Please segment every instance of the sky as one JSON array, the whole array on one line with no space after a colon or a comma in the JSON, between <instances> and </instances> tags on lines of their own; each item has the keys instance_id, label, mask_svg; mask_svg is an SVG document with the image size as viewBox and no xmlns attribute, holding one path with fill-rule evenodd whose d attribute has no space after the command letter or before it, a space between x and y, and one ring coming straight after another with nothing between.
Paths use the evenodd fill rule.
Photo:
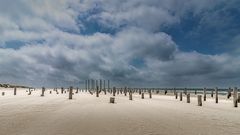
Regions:
<instances>
[{"instance_id":1,"label":"sky","mask_svg":"<svg viewBox=\"0 0 240 135\"><path fill-rule=\"evenodd\" d=\"M40 87L43 86L55 87L66 86L77 86L84 87L84 80L89 79L101 79L110 80L112 85L118 86L141 87L232 87L240 85L240 0L0 0L0 83L7 83Z\"/></svg>"}]
</instances>

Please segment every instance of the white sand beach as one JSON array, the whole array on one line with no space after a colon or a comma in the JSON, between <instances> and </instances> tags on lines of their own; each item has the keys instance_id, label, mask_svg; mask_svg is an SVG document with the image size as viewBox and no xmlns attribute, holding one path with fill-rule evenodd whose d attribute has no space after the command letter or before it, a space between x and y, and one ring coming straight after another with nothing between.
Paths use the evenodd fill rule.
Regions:
<instances>
[{"instance_id":1,"label":"white sand beach","mask_svg":"<svg viewBox=\"0 0 240 135\"><path fill-rule=\"evenodd\" d=\"M115 95L116 104L110 104L109 101L110 94L104 95L102 92L98 98L94 95L85 92L81 92L73 95L73 100L68 100L68 94L56 94L54 91L51 95L47 89L44 97L40 97L41 90L33 91L31 96L26 94L26 89L18 89L16 97L13 94L13 89L7 89L1 88L0 92L5 92L4 96L0 95L0 135L240 135L240 108L233 108L232 98L228 100L221 98L217 105L212 98L208 94L207 101L203 101L203 107L197 106L197 101L196 97L191 97L191 104L186 103L186 97L184 96L182 101L176 100L174 96L168 95L154 95L150 100L148 94L145 95L145 99L141 99L140 95L136 93L133 96L133 101L123 95Z\"/></svg>"}]
</instances>

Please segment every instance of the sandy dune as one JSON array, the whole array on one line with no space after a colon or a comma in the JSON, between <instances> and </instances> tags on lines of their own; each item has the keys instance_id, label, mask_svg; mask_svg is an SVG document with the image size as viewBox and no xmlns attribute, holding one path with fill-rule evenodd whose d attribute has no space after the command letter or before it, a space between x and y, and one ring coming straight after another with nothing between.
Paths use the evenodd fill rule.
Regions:
<instances>
[{"instance_id":1,"label":"sandy dune","mask_svg":"<svg viewBox=\"0 0 240 135\"><path fill-rule=\"evenodd\" d=\"M73 100L68 100L68 94L56 94L54 91L52 95L47 91L45 97L40 97L41 91L34 91L31 96L26 94L26 89L18 90L17 96L13 96L13 89L1 89L0 92L4 91L6 92L5 96L0 96L0 135L240 135L240 108L234 108L231 99L229 100L223 99L219 100L219 104L215 104L214 100L208 95L207 101L203 103L202 107L197 106L197 99L192 96L190 105L186 103L186 97L184 97L182 102L176 100L174 96L154 95L152 99L149 99L147 93L144 100L137 93L133 95L133 101L128 100L128 98L123 95L116 95L116 104L110 104L109 99L110 95L102 95L101 93L99 98L97 98L93 95L81 92L73 95Z\"/></svg>"}]
</instances>

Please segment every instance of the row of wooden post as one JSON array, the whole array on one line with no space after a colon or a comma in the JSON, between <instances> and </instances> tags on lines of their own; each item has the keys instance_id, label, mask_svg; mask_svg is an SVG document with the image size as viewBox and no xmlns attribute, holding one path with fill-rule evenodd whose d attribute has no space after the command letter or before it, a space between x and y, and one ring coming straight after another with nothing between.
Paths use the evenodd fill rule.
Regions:
<instances>
[{"instance_id":1,"label":"row of wooden post","mask_svg":"<svg viewBox=\"0 0 240 135\"><path fill-rule=\"evenodd\" d=\"M238 103L240 102L240 95L238 95L238 90L236 86L233 90L233 105L234 107L238 107ZM202 106L202 95L197 95L198 106ZM216 86L215 91L215 103L218 103L218 89ZM187 93L185 90L184 93L186 93L187 103L190 103L190 93ZM203 91L203 101L206 101L206 88L204 88ZM179 98L178 97L178 94L174 89L175 99ZM180 92L180 101L182 101L182 92ZM230 95L229 93L232 93L228 91L228 94L227 96L229 99ZM213 89L211 92L211 97L213 97Z\"/></svg>"},{"instance_id":2,"label":"row of wooden post","mask_svg":"<svg viewBox=\"0 0 240 135\"><path fill-rule=\"evenodd\" d=\"M234 107L238 107L238 102L240 102L240 95L238 95L238 91L236 87L233 90L233 105ZM133 100L132 96L132 92L127 90L127 87L125 87L124 90L124 95L127 96L127 92L129 92L129 100ZM184 95L185 94L187 99L187 103L190 103L190 93L187 93L186 88L184 91ZM202 95L198 95L197 98L199 107L200 106L202 106ZM218 103L218 89L216 86L215 91L215 102ZM73 87L70 87L69 92L69 99L72 99L73 91ZM204 88L203 91L203 101L206 101L206 88ZM96 95L96 97L99 97L99 91L100 93L99 86L97 86ZM143 93L140 89L139 91L139 95L140 94L142 99L144 99L144 91ZM116 87L113 87L113 96L117 95L116 94ZM42 87L42 92L41 96L44 96L45 88L46 87ZM176 99L178 98L178 94L174 88L174 90L175 97ZM231 93L230 88L227 95L228 98L231 97ZM152 93L150 89L148 92L149 94L149 98L152 98ZM15 86L14 91L14 95L18 94L17 93L17 89ZM180 92L179 98L180 96L180 101L182 101L182 92ZM63 86L61 89L61 93L63 94L64 90ZM29 87L28 95L31 95L31 91ZM211 92L211 97L213 97L213 89ZM4 91L3 93L2 91L2 95L5 95ZM166 89L164 93L167 94L167 93ZM78 87L76 92L77 94L78 92ZM57 93L58 95L58 91L54 89ZM195 90L195 94L197 93ZM121 91L120 91L121 93L123 92ZM51 90L50 93L51 95ZM119 95L119 90L118 93Z\"/></svg>"}]
</instances>

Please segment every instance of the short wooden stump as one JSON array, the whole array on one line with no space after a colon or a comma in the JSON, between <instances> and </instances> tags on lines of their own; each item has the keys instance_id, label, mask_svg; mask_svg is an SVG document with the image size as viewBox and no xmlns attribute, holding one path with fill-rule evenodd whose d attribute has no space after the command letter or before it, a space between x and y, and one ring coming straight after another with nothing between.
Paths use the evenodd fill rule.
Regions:
<instances>
[{"instance_id":1,"label":"short wooden stump","mask_svg":"<svg viewBox=\"0 0 240 135\"><path fill-rule=\"evenodd\" d=\"M115 103L115 98L114 97L110 97L110 103L114 103L113 104Z\"/></svg>"}]
</instances>

